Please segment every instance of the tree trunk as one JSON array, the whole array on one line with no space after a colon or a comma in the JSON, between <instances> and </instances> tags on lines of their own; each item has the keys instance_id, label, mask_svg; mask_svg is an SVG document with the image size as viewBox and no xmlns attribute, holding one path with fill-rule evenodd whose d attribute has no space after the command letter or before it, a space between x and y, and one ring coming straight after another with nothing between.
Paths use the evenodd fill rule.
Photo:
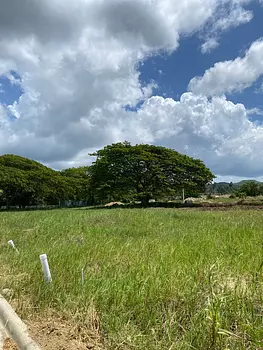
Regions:
<instances>
[{"instance_id":1,"label":"tree trunk","mask_svg":"<svg viewBox=\"0 0 263 350\"><path fill-rule=\"evenodd\" d=\"M148 207L150 197L148 196L146 196L142 198L142 206L144 207Z\"/></svg>"}]
</instances>

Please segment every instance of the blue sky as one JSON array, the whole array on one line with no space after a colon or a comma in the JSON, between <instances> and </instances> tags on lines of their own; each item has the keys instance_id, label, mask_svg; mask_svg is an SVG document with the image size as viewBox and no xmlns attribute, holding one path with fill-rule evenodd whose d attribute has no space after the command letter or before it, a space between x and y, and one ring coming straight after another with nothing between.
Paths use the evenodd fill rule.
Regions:
<instances>
[{"instance_id":1,"label":"blue sky","mask_svg":"<svg viewBox=\"0 0 263 350\"><path fill-rule=\"evenodd\" d=\"M255 40L263 36L263 7L257 2L252 2L245 7L252 11L254 15L253 20L246 24L230 30L222 34L220 38L220 46L208 54L201 53L200 47L202 43L201 32L191 35L183 36L180 41L179 48L171 54L161 52L146 60L139 64L140 80L144 85L154 81L158 84L158 88L154 90L156 94L177 99L187 90L188 84L192 77L196 76L200 76L209 68L219 61L231 60L243 54ZM256 93L263 81L263 77L249 88L239 93L231 94L227 95L233 102L242 103L248 108L258 108L263 110L263 103L262 94ZM8 105L18 100L23 92L21 86L13 83L4 76L0 76L0 82L1 86L0 103ZM10 74L19 79L19 73L11 70ZM255 118L261 120L259 116L253 116Z\"/></svg>"},{"instance_id":2,"label":"blue sky","mask_svg":"<svg viewBox=\"0 0 263 350\"><path fill-rule=\"evenodd\" d=\"M52 7L52 0L41 0L24 4L17 0L4 0L0 15L0 154L13 153L39 160L56 169L86 164L90 162L88 154L94 150L113 142L128 140L134 143L150 143L164 145L203 160L220 179L263 178L263 163L261 157L263 142L263 38L263 4L261 0L184 0L177 2L170 0L115 0L66 3L61 0L57 0L57 8Z\"/></svg>"},{"instance_id":3,"label":"blue sky","mask_svg":"<svg viewBox=\"0 0 263 350\"><path fill-rule=\"evenodd\" d=\"M3 75L0 78L0 103L4 104L5 105L10 105L19 100L19 97L23 94L23 90L20 84L16 84L10 80L10 79ZM20 78L18 74L14 71L10 71L12 72L8 72L16 79Z\"/></svg>"},{"instance_id":4,"label":"blue sky","mask_svg":"<svg viewBox=\"0 0 263 350\"><path fill-rule=\"evenodd\" d=\"M154 90L156 94L177 99L186 91L190 80L195 76L202 76L206 69L210 68L217 62L221 61L232 60L241 55L242 56L252 43L263 36L263 6L256 2L253 2L245 8L252 10L254 14L254 18L248 23L232 29L222 34L220 38L220 46L208 54L203 54L200 49L202 42L200 38L200 32L190 36L183 37L177 50L171 54L160 54L149 59L140 66L141 79L144 83L148 83L152 80L156 81L158 85L158 89ZM248 109L257 108L263 111L263 103L262 94L256 92L263 82L263 77L251 86L243 91L232 94L227 94L228 99L236 103L243 103ZM253 115L252 120L261 120L263 117Z\"/></svg>"}]
</instances>

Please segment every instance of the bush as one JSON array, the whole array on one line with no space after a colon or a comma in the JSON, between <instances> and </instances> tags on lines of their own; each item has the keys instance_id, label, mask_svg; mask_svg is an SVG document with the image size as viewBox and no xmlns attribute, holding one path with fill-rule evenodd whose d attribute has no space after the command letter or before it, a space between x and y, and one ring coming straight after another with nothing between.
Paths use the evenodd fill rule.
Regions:
<instances>
[{"instance_id":1,"label":"bush","mask_svg":"<svg viewBox=\"0 0 263 350\"><path fill-rule=\"evenodd\" d=\"M240 192L236 192L238 193L236 194L238 198L244 199L245 197L246 199L247 194L245 192L239 191Z\"/></svg>"},{"instance_id":2,"label":"bush","mask_svg":"<svg viewBox=\"0 0 263 350\"><path fill-rule=\"evenodd\" d=\"M253 197L261 195L263 192L262 184L259 183L255 181L246 181L248 182L244 182L240 187L238 192L243 193L247 196Z\"/></svg>"},{"instance_id":3,"label":"bush","mask_svg":"<svg viewBox=\"0 0 263 350\"><path fill-rule=\"evenodd\" d=\"M216 197L212 196L212 194L208 194L206 197L207 200L213 199Z\"/></svg>"}]
</instances>

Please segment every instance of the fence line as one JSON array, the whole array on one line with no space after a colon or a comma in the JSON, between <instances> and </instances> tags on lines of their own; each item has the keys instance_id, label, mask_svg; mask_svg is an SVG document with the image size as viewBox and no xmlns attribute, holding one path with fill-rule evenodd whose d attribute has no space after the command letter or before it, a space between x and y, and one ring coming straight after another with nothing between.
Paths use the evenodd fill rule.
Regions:
<instances>
[{"instance_id":1,"label":"fence line","mask_svg":"<svg viewBox=\"0 0 263 350\"><path fill-rule=\"evenodd\" d=\"M20 350L40 350L40 348L30 337L26 326L20 318L15 312L11 306L4 298L0 293L0 349L3 349L4 343L8 337L12 339L16 344Z\"/></svg>"}]
</instances>

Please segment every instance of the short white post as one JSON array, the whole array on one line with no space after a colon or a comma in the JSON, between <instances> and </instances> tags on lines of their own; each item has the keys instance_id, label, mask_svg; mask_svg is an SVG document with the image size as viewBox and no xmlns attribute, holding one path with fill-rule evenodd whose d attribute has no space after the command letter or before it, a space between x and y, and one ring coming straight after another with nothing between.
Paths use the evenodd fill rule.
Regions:
<instances>
[{"instance_id":1,"label":"short white post","mask_svg":"<svg viewBox=\"0 0 263 350\"><path fill-rule=\"evenodd\" d=\"M19 255L19 252L15 245L13 240L9 240L8 243Z\"/></svg>"},{"instance_id":2,"label":"short white post","mask_svg":"<svg viewBox=\"0 0 263 350\"><path fill-rule=\"evenodd\" d=\"M81 269L81 282L82 288L84 286L85 278L85 271L88 265L87 266L87 262Z\"/></svg>"},{"instance_id":3,"label":"short white post","mask_svg":"<svg viewBox=\"0 0 263 350\"><path fill-rule=\"evenodd\" d=\"M52 282L52 279L50 270L48 262L48 259L46 254L42 254L41 256L40 254L40 260L42 265L42 269L46 283L48 283Z\"/></svg>"},{"instance_id":4,"label":"short white post","mask_svg":"<svg viewBox=\"0 0 263 350\"><path fill-rule=\"evenodd\" d=\"M185 201L185 191L183 187L182 192L182 198L184 204Z\"/></svg>"},{"instance_id":5,"label":"short white post","mask_svg":"<svg viewBox=\"0 0 263 350\"><path fill-rule=\"evenodd\" d=\"M84 266L81 270L81 282L83 288L84 285Z\"/></svg>"}]
</instances>

